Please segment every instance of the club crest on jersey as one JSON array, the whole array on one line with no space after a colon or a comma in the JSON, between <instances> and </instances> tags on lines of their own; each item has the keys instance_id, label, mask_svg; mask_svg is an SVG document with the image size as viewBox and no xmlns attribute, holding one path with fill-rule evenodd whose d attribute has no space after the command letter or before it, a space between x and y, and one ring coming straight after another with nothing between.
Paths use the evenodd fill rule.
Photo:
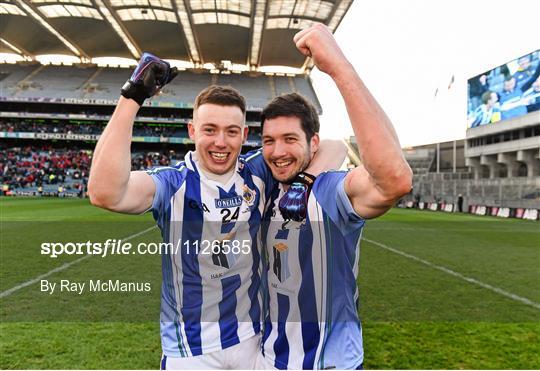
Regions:
<instances>
[{"instance_id":1,"label":"club crest on jersey","mask_svg":"<svg viewBox=\"0 0 540 371\"><path fill-rule=\"evenodd\" d=\"M243 187L243 192L242 197L243 199L249 207L253 206L256 196L256 192L248 187L248 186L244 184Z\"/></svg>"},{"instance_id":2,"label":"club crest on jersey","mask_svg":"<svg viewBox=\"0 0 540 371\"><path fill-rule=\"evenodd\" d=\"M237 207L241 205L242 203L242 199L244 199L240 196L234 196L234 197L219 199L215 199L215 207L219 209L222 208L226 208Z\"/></svg>"}]
</instances>

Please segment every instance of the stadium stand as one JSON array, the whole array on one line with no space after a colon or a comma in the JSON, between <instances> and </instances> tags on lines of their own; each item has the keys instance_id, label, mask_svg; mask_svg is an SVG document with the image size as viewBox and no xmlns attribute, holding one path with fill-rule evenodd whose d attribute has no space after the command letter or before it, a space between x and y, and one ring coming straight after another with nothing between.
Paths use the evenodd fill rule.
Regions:
<instances>
[{"instance_id":1,"label":"stadium stand","mask_svg":"<svg viewBox=\"0 0 540 371\"><path fill-rule=\"evenodd\" d=\"M424 205L423 209L434 210L457 211L456 205L460 194L464 201L464 209L469 210L474 206L474 213L479 214L483 209L477 209L478 204L485 207L484 215L491 215L490 210L505 208L509 209L508 216L516 216L516 210L536 210L540 208L540 177L534 164L534 156L529 158L529 162L517 161L515 156L511 158L519 164L515 173L509 171L503 163L490 163L477 168L468 166L470 159L466 157L467 140L461 140L421 146L405 149L404 154L414 173L413 184L413 192L403 200L403 205L415 206ZM527 150L519 141L526 138L522 135L514 139L514 145L523 153L538 153L538 148L534 150ZM482 149L485 153L489 146L484 145ZM492 169L503 169L503 171L496 171ZM540 132L535 135L537 140ZM506 152L506 157L512 153ZM523 154L522 159L528 158ZM503 156L499 161L505 160Z\"/></svg>"},{"instance_id":2,"label":"stadium stand","mask_svg":"<svg viewBox=\"0 0 540 371\"><path fill-rule=\"evenodd\" d=\"M313 87L310 78L306 76L295 76L293 80L293 86L295 91L309 99L315 106L319 108L319 113L322 113L322 110L320 104L316 95Z\"/></svg>"},{"instance_id":3,"label":"stadium stand","mask_svg":"<svg viewBox=\"0 0 540 371\"><path fill-rule=\"evenodd\" d=\"M0 64L0 92L2 96L12 96L17 90L17 84L22 81L33 72L42 66L38 64L27 65L21 64L14 65L10 64Z\"/></svg>"},{"instance_id":4,"label":"stadium stand","mask_svg":"<svg viewBox=\"0 0 540 371\"><path fill-rule=\"evenodd\" d=\"M426 148L420 148L422 149L409 150L405 150L405 155L408 162L412 170L415 177L423 176L428 173L430 169L435 161L435 150Z\"/></svg>"},{"instance_id":5,"label":"stadium stand","mask_svg":"<svg viewBox=\"0 0 540 371\"><path fill-rule=\"evenodd\" d=\"M5 132L14 133L18 132L35 133L54 133L77 134L93 134L98 135L102 133L105 123L79 124L72 124L65 122L54 123L46 124L29 121L12 122L0 120L0 132ZM161 137L183 137L187 138L187 134L185 126L181 126L156 124L151 125L142 123L137 123L134 127L133 132L133 136ZM258 137L254 134L254 138Z\"/></svg>"},{"instance_id":6,"label":"stadium stand","mask_svg":"<svg viewBox=\"0 0 540 371\"><path fill-rule=\"evenodd\" d=\"M292 77L286 76L276 76L274 77L275 91L276 95L279 95L287 93L291 91L297 91L297 90L294 84L294 80ZM307 93L303 92L305 93L303 94L307 96Z\"/></svg>"},{"instance_id":7,"label":"stadium stand","mask_svg":"<svg viewBox=\"0 0 540 371\"><path fill-rule=\"evenodd\" d=\"M157 97L158 100L169 99L173 99L182 102L189 103L193 103L198 93L208 86L212 84L212 75L208 73L194 73L181 71L175 79L170 84L165 87L162 97Z\"/></svg>"},{"instance_id":8,"label":"stadium stand","mask_svg":"<svg viewBox=\"0 0 540 371\"><path fill-rule=\"evenodd\" d=\"M2 64L0 86L1 97L10 98L17 98L22 99L29 98L107 100L113 102L119 98L119 89L131 74L131 69L89 66L85 67L67 66L30 66L8 65ZM193 103L197 94L203 89L211 84L228 85L238 89L246 98L248 107L255 110L260 110L275 96L286 93L297 92L303 95L315 104L319 112L323 112L310 81L308 77L274 76L269 76L262 74L233 73L229 74L212 74L205 70L181 71L177 77L168 85L164 88L161 95L153 98L152 101L155 105L173 103L181 107L190 107Z\"/></svg>"},{"instance_id":9,"label":"stadium stand","mask_svg":"<svg viewBox=\"0 0 540 371\"><path fill-rule=\"evenodd\" d=\"M132 170L143 170L148 169L154 166L168 166L175 163L175 162L183 160L185 153L172 150L168 151L154 152L137 152L132 154Z\"/></svg>"},{"instance_id":10,"label":"stadium stand","mask_svg":"<svg viewBox=\"0 0 540 371\"><path fill-rule=\"evenodd\" d=\"M404 200L406 205L432 210L454 211L457 200L461 199L464 203L465 209L475 214L507 217L511 216L532 218L540 208L540 111L535 111L531 100L539 88L532 83L538 79L540 51L538 50L469 80L469 108L482 104L480 97L489 89L500 98L505 86L507 96L513 99L514 108L507 108L507 114L515 110L514 114L500 117L494 116L496 100L490 111L485 101L481 108L490 114L488 120L475 124L471 120L464 140L432 144L405 149L404 154L414 173L414 192ZM521 84L516 83L513 89L511 82L519 77Z\"/></svg>"},{"instance_id":11,"label":"stadium stand","mask_svg":"<svg viewBox=\"0 0 540 371\"><path fill-rule=\"evenodd\" d=\"M240 93L246 97L248 106L262 108L274 97L270 88L269 77L263 75L256 77L251 77L247 75L225 74L223 75L217 75L216 83L219 85L227 85L236 88Z\"/></svg>"},{"instance_id":12,"label":"stadium stand","mask_svg":"<svg viewBox=\"0 0 540 371\"><path fill-rule=\"evenodd\" d=\"M413 191L399 202L401 207L419 208L425 210L454 212L458 210L457 204L460 197L463 203L463 210L480 215L491 215L501 217L520 217L536 220L540 206L540 169L539 164L540 138L540 115L532 113L525 117L510 122L509 126L498 126L475 128L472 135L465 139L418 146L403 149L403 153L413 172ZM349 159L354 166L360 163L356 141L353 136L348 140L349 150Z\"/></svg>"},{"instance_id":13,"label":"stadium stand","mask_svg":"<svg viewBox=\"0 0 540 371\"><path fill-rule=\"evenodd\" d=\"M97 70L93 76L92 76L85 82L81 96L82 98L95 99L106 99L113 100L118 99L119 86L121 87L124 82L128 79L131 74L130 69L120 68L104 68L102 67Z\"/></svg>"},{"instance_id":14,"label":"stadium stand","mask_svg":"<svg viewBox=\"0 0 540 371\"><path fill-rule=\"evenodd\" d=\"M45 145L38 149L32 146L4 148L0 152L0 176L2 183L2 190L4 194L11 193L45 194L54 193L73 193L82 195L87 182L91 159L91 151L64 148L60 150Z\"/></svg>"},{"instance_id":15,"label":"stadium stand","mask_svg":"<svg viewBox=\"0 0 540 371\"><path fill-rule=\"evenodd\" d=\"M4 194L55 196L61 194L67 196L84 195L93 146L109 120L121 87L131 74L131 69L122 68L100 67L94 65L64 66L29 64L0 64L0 137L1 141L0 178ZM180 72L177 78L146 106L140 110L133 131L133 169L139 170L158 165L167 165L174 161L181 160L186 152L193 148L187 132L187 126L195 97L203 89L211 84L230 85L237 89L246 97L248 109L247 120L250 130L244 151L250 150L261 143L259 112L275 95L297 91L309 99L322 111L308 76L281 76L258 73L211 73L207 70L189 70Z\"/></svg>"},{"instance_id":16,"label":"stadium stand","mask_svg":"<svg viewBox=\"0 0 540 371\"><path fill-rule=\"evenodd\" d=\"M38 195L57 196L60 188L64 196L82 196L86 190L87 180L93 151L89 149L80 149L75 146L55 148L50 145L45 144L40 147L35 145L29 145L22 147L10 147L2 148L0 152L0 180L4 194L21 195ZM163 150L159 151L137 152L132 153L132 170L144 170L156 166L167 166L184 158L185 152L172 150Z\"/></svg>"},{"instance_id":17,"label":"stadium stand","mask_svg":"<svg viewBox=\"0 0 540 371\"><path fill-rule=\"evenodd\" d=\"M408 202L417 194L418 202L435 205L440 209L442 204L454 205L460 193L464 196L466 207L480 205L515 208L539 208L540 194L537 159L529 142L536 142L540 131L534 116L529 115L525 122L507 126L510 130L494 130L501 127L491 126L479 127L465 140L416 147L404 153L414 172L414 191ZM121 86L130 75L131 70L126 68L24 65L2 65L0 69L0 99L5 108L9 101L22 101L40 99L50 99L62 103L54 107L43 103L39 105L22 103L24 112L16 111L17 119L5 119L5 109L1 109L0 136L15 138L26 132L32 135L42 134L44 143L51 139L74 140L96 140L107 121ZM134 130L135 139L143 148L136 148L141 153L146 143L180 143L180 152L187 152L189 143L186 126L194 99L200 90L213 83L234 86L247 97L249 123L252 127L248 139L252 146L260 145L260 129L258 121L258 111L271 99L277 95L290 92L298 92L310 99L321 110L309 77L256 74L213 74L202 70L196 71L180 71L178 77L164 90L162 95L152 99L153 111L142 109ZM84 104L88 100L108 101L103 107ZM65 189L74 189L69 172L66 176ZM84 135L84 137L59 137L64 134ZM73 98L79 105L63 104ZM508 152L507 145L518 148L513 152ZM3 181L7 182L7 175L3 174ZM11 189L20 189L9 183ZM165 109L172 104L175 109ZM24 174L17 174L25 180Z\"/></svg>"},{"instance_id":18,"label":"stadium stand","mask_svg":"<svg viewBox=\"0 0 540 371\"><path fill-rule=\"evenodd\" d=\"M96 72L97 68L86 68L62 66L44 66L29 79L25 79L17 84L18 91L13 95L17 97L33 97L46 95L49 98L80 98L83 92L82 88L84 83Z\"/></svg>"}]
</instances>

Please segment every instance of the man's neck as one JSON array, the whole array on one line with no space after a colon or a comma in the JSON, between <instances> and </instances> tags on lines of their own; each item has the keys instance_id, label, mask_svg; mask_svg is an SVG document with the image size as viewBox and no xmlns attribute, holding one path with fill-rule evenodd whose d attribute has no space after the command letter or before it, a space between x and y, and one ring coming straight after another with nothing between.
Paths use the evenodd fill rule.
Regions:
<instances>
[{"instance_id":1,"label":"man's neck","mask_svg":"<svg viewBox=\"0 0 540 371\"><path fill-rule=\"evenodd\" d=\"M226 184L231 178L234 175L235 167L232 168L227 172L223 174L217 174L213 173L204 167L204 166L201 161L199 161L197 154L197 152L193 152L193 161L198 165L199 169L204 175L207 179L218 182L224 184Z\"/></svg>"}]
</instances>

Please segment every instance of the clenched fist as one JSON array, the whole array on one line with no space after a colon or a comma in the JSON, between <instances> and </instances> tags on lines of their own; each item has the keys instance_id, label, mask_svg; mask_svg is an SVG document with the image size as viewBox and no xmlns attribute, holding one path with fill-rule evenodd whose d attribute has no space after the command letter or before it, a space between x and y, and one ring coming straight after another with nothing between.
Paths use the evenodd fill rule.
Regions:
<instances>
[{"instance_id":1,"label":"clenched fist","mask_svg":"<svg viewBox=\"0 0 540 371\"><path fill-rule=\"evenodd\" d=\"M121 90L121 94L126 98L133 99L142 107L145 99L149 98L156 94L162 87L176 77L178 71L175 67L171 68L169 63L149 53L144 53L132 75L124 85Z\"/></svg>"},{"instance_id":2,"label":"clenched fist","mask_svg":"<svg viewBox=\"0 0 540 371\"><path fill-rule=\"evenodd\" d=\"M298 50L304 55L312 58L317 68L333 77L343 69L352 67L338 45L331 31L323 24L317 23L312 26L297 33L293 39Z\"/></svg>"}]
</instances>

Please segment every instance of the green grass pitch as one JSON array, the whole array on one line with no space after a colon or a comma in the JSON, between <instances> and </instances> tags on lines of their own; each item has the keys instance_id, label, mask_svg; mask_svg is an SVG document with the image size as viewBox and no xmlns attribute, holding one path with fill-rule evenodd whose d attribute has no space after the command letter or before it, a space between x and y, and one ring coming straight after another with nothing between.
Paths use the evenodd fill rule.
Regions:
<instances>
[{"instance_id":1,"label":"green grass pitch","mask_svg":"<svg viewBox=\"0 0 540 371\"><path fill-rule=\"evenodd\" d=\"M540 369L540 230L538 222L408 210L394 209L383 217L367 222L361 246L359 282L360 290L360 315L364 326L365 368L372 369ZM127 216L106 212L90 206L87 200L0 198L1 241L0 254L0 369L156 369L160 358L159 320L160 257L144 255L99 257L64 256L54 259L40 254L40 243L48 241L103 241L108 238L128 237L145 230L143 234L131 238L130 243L160 241L159 231L153 225L151 215ZM47 276L49 280L69 279L76 280L119 278L126 280L152 282L150 293L111 293L51 295L41 293L39 283L20 286L62 265L62 270Z\"/></svg>"}]
</instances>

